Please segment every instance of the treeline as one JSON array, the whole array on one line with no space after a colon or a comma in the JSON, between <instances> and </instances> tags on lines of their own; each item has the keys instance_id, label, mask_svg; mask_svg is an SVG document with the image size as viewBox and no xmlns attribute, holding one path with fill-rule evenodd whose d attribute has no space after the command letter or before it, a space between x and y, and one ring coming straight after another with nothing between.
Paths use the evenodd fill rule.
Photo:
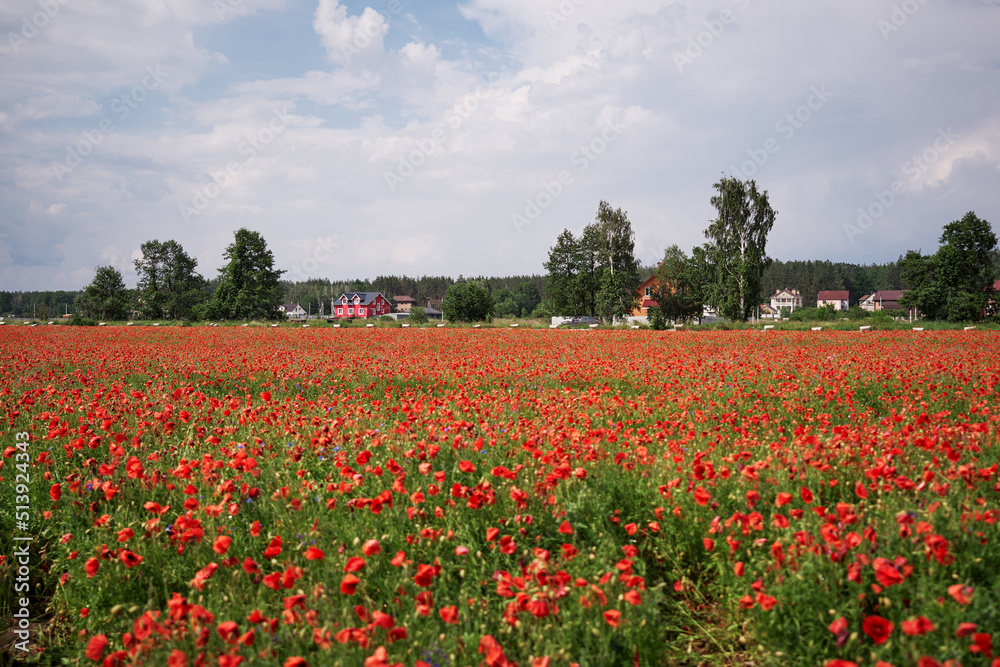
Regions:
<instances>
[{"instance_id":1,"label":"treeline","mask_svg":"<svg viewBox=\"0 0 1000 667\"><path fill-rule=\"evenodd\" d=\"M66 313L75 313L75 300L81 295L83 291L0 291L0 315L11 317L29 317L42 319L47 318L58 317Z\"/></svg>"},{"instance_id":2,"label":"treeline","mask_svg":"<svg viewBox=\"0 0 1000 667\"><path fill-rule=\"evenodd\" d=\"M802 293L804 306L815 306L818 292L847 290L850 295L850 304L855 304L864 296L879 290L903 290L909 288L902 277L899 261L882 264L861 265L849 263L825 261L784 261L774 260L765 270L762 276L760 302L765 303L779 289L797 289Z\"/></svg>"},{"instance_id":3,"label":"treeline","mask_svg":"<svg viewBox=\"0 0 1000 667\"><path fill-rule=\"evenodd\" d=\"M316 278L298 282L282 281L284 303L298 303L308 313L315 315L320 313L329 314L330 302L342 294L352 292L380 292L390 300L395 308L394 296L409 296L415 299L417 307L431 305L440 308L448 289L457 283L475 282L485 287L492 299L497 317L519 317L532 315L541 303L546 280L542 275L515 275L502 277L468 277L460 276L456 279L448 276L379 276L372 280L357 279L348 281Z\"/></svg>"}]
</instances>

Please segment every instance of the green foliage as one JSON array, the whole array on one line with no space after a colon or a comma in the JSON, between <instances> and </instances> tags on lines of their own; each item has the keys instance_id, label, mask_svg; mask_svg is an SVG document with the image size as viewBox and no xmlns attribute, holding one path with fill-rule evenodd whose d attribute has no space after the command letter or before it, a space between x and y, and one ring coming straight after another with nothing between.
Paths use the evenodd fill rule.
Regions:
<instances>
[{"instance_id":1,"label":"green foliage","mask_svg":"<svg viewBox=\"0 0 1000 667\"><path fill-rule=\"evenodd\" d=\"M76 307L79 314L85 318L96 318L102 320L123 320L126 316L130 293L126 288L122 275L114 266L103 266L97 268L94 280L87 287L77 301Z\"/></svg>"},{"instance_id":2,"label":"green foliage","mask_svg":"<svg viewBox=\"0 0 1000 667\"><path fill-rule=\"evenodd\" d=\"M792 312L789 316L790 321L831 321L837 318L837 313L831 303L821 308L800 308Z\"/></svg>"},{"instance_id":3,"label":"green foliage","mask_svg":"<svg viewBox=\"0 0 1000 667\"><path fill-rule=\"evenodd\" d=\"M235 232L234 242L228 246L224 256L228 262L220 272L220 283L209 304L208 315L214 319L255 319L272 320L283 319L278 309L282 298L282 290L279 280L283 271L273 269L274 260L273 254L267 247L265 239L259 233L242 228Z\"/></svg>"},{"instance_id":4,"label":"green foliage","mask_svg":"<svg viewBox=\"0 0 1000 667\"><path fill-rule=\"evenodd\" d=\"M652 296L659 306L656 310L667 320L686 322L700 317L704 307L705 287L707 280L704 248L695 248L691 257L676 245L671 245L666 251L656 273L658 282Z\"/></svg>"},{"instance_id":5,"label":"green foliage","mask_svg":"<svg viewBox=\"0 0 1000 667\"><path fill-rule=\"evenodd\" d=\"M609 323L630 313L636 305L635 291L640 283L638 263L634 256L634 234L626 213L620 209L614 209L605 201L600 201L595 222L586 226L580 238L576 239L567 229L563 231L550 251L545 267L548 272L547 297L555 314L566 316L598 316Z\"/></svg>"},{"instance_id":6,"label":"green foliage","mask_svg":"<svg viewBox=\"0 0 1000 667\"><path fill-rule=\"evenodd\" d=\"M144 243L139 247L143 256L133 261L139 279L135 295L135 309L141 319L177 319L190 317L192 309L208 299L205 279L195 271L197 260L189 256L178 242L172 240L164 242L153 240Z\"/></svg>"},{"instance_id":7,"label":"green foliage","mask_svg":"<svg viewBox=\"0 0 1000 667\"><path fill-rule=\"evenodd\" d=\"M411 308L409 316L407 320L409 323L416 324L423 324L428 322L428 317L423 307L418 306Z\"/></svg>"},{"instance_id":8,"label":"green foliage","mask_svg":"<svg viewBox=\"0 0 1000 667\"><path fill-rule=\"evenodd\" d=\"M651 328L655 330L665 330L667 322L667 317L663 311L659 306L653 306L648 309L648 319Z\"/></svg>"},{"instance_id":9,"label":"green foliage","mask_svg":"<svg viewBox=\"0 0 1000 667\"><path fill-rule=\"evenodd\" d=\"M69 325L76 326L98 326L98 321L94 319L80 316L81 315L77 315L69 320Z\"/></svg>"},{"instance_id":10,"label":"green foliage","mask_svg":"<svg viewBox=\"0 0 1000 667\"><path fill-rule=\"evenodd\" d=\"M767 191L758 191L756 182L724 177L713 186L719 193L710 201L719 214L704 233L710 241L706 249L707 259L714 268L714 280L708 287L707 302L716 307L728 319L745 321L758 305L762 275L771 260L766 256L766 241L777 214L770 205Z\"/></svg>"},{"instance_id":11,"label":"green foliage","mask_svg":"<svg viewBox=\"0 0 1000 667\"><path fill-rule=\"evenodd\" d=\"M445 295L442 305L442 312L449 321L462 321L471 322L487 320L491 318L494 307L493 299L488 290L483 284L477 281L458 282L451 286Z\"/></svg>"},{"instance_id":12,"label":"green foliage","mask_svg":"<svg viewBox=\"0 0 1000 667\"><path fill-rule=\"evenodd\" d=\"M926 256L917 251L909 251L901 263L901 271L910 288L901 301L901 305L917 308L925 318L953 321L978 321L984 317L998 271L992 260L997 244L997 238L988 222L979 218L971 211L961 219L945 225L940 240L941 246L935 254Z\"/></svg>"}]
</instances>

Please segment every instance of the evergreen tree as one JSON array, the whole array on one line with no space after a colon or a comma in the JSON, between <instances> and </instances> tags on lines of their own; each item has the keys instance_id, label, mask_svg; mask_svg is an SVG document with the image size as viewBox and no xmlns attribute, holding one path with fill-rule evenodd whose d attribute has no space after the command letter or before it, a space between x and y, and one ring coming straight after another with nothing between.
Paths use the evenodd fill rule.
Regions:
<instances>
[{"instance_id":1,"label":"evergreen tree","mask_svg":"<svg viewBox=\"0 0 1000 667\"><path fill-rule=\"evenodd\" d=\"M282 313L278 310L283 294L280 278L283 271L273 269L273 253L269 250L263 237L257 232L241 228L235 232L234 242L228 246L224 255L227 263L220 272L220 283L209 304L208 315L214 319L258 319L271 320L280 318Z\"/></svg>"}]
</instances>

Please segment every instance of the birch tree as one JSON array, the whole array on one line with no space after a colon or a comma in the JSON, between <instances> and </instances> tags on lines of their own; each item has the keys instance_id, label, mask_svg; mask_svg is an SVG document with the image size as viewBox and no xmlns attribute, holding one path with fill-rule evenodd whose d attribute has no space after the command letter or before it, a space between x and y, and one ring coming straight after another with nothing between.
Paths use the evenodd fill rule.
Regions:
<instances>
[{"instance_id":1,"label":"birch tree","mask_svg":"<svg viewBox=\"0 0 1000 667\"><path fill-rule=\"evenodd\" d=\"M708 291L708 304L716 306L727 319L745 321L757 306L760 298L760 286L763 273L771 261L766 254L766 241L777 214L770 205L767 191L759 191L755 180L745 182L736 178L724 177L713 186L719 193L710 199L718 214L704 234L709 239L707 256L714 269L714 280Z\"/></svg>"}]
</instances>

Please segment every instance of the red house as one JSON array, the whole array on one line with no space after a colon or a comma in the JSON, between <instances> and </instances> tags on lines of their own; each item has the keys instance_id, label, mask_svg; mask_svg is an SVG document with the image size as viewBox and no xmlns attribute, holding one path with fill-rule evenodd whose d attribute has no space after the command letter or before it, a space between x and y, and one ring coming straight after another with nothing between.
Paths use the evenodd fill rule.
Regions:
<instances>
[{"instance_id":1,"label":"red house","mask_svg":"<svg viewBox=\"0 0 1000 667\"><path fill-rule=\"evenodd\" d=\"M353 292L343 294L331 303L331 307L334 318L359 318L364 319L389 314L391 310L390 303L380 292Z\"/></svg>"},{"instance_id":2,"label":"red house","mask_svg":"<svg viewBox=\"0 0 1000 667\"><path fill-rule=\"evenodd\" d=\"M638 298L636 307L632 310L631 315L634 317L648 317L649 313L649 308L657 305L654 297L659 287L659 280L656 274L653 274L636 289Z\"/></svg>"}]
</instances>

